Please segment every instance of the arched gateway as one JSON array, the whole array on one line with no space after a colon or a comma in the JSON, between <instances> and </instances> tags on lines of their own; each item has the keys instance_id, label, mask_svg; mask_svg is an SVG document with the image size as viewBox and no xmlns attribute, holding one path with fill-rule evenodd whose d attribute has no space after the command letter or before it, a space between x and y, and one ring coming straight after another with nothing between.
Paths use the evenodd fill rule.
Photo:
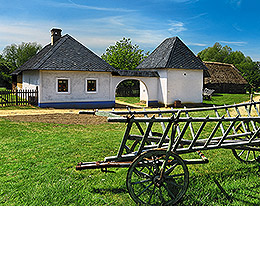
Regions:
<instances>
[{"instance_id":1,"label":"arched gateway","mask_svg":"<svg viewBox=\"0 0 260 260\"><path fill-rule=\"evenodd\" d=\"M114 91L113 93L115 98L116 93L116 89L120 83L126 80L138 80L140 83L140 101L144 101L146 102L146 106L154 106L158 105L158 93L159 75L156 71L144 71L124 70L120 70L116 72L112 72L112 86Z\"/></svg>"}]
</instances>

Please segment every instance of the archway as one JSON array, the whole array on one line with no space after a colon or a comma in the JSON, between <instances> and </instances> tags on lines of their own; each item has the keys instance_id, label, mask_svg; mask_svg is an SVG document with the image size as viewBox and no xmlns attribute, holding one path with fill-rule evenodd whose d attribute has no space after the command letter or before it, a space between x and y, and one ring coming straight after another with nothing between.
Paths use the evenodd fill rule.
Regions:
<instances>
[{"instance_id":1,"label":"archway","mask_svg":"<svg viewBox=\"0 0 260 260\"><path fill-rule=\"evenodd\" d=\"M148 91L146 85L140 80L139 79L125 78L120 81L117 85L115 89L115 97L116 103L124 102L135 105L142 106L148 106Z\"/></svg>"}]
</instances>

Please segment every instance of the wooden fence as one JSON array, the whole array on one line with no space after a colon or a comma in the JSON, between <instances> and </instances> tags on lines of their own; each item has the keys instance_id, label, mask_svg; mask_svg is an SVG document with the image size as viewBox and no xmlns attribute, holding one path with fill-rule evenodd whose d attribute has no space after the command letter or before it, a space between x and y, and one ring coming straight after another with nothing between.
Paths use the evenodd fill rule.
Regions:
<instances>
[{"instance_id":1,"label":"wooden fence","mask_svg":"<svg viewBox=\"0 0 260 260\"><path fill-rule=\"evenodd\" d=\"M38 88L37 86L36 90L10 90L0 91L0 106L13 106L32 105L37 106L38 104Z\"/></svg>"}]
</instances>

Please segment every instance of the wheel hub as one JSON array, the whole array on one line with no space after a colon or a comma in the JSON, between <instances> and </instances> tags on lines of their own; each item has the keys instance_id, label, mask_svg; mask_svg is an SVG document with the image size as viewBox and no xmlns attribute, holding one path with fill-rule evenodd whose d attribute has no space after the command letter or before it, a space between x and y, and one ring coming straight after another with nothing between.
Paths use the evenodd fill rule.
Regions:
<instances>
[{"instance_id":1,"label":"wheel hub","mask_svg":"<svg viewBox=\"0 0 260 260\"><path fill-rule=\"evenodd\" d=\"M160 175L157 175L153 178L153 182L155 186L160 187L162 186L163 181L160 177Z\"/></svg>"}]
</instances>

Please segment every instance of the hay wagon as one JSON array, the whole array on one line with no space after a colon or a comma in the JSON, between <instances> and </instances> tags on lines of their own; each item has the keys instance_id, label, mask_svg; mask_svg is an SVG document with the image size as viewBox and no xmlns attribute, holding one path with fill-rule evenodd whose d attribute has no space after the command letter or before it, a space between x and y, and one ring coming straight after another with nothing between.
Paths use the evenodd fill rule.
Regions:
<instances>
[{"instance_id":1,"label":"hay wagon","mask_svg":"<svg viewBox=\"0 0 260 260\"><path fill-rule=\"evenodd\" d=\"M231 149L235 158L245 163L260 162L260 129L259 124L260 120L259 107L259 102L250 102L241 104L227 105L215 107L173 109L142 111L116 111L106 112L98 111L94 112L82 111L79 113L90 113L100 115L108 115L108 122L126 123L126 128L120 145L116 155L104 158L104 161L90 162L81 162L76 167L77 170L91 169L100 169L105 172L110 168L128 168L126 179L126 183L128 191L132 199L139 205L173 205L179 202L182 198L187 190L189 183L189 176L188 165L193 164L201 164L208 163L208 158L202 153L207 150L218 149ZM185 158L188 153L190 158ZM220 189L222 187L216 182Z\"/></svg>"}]
</instances>

